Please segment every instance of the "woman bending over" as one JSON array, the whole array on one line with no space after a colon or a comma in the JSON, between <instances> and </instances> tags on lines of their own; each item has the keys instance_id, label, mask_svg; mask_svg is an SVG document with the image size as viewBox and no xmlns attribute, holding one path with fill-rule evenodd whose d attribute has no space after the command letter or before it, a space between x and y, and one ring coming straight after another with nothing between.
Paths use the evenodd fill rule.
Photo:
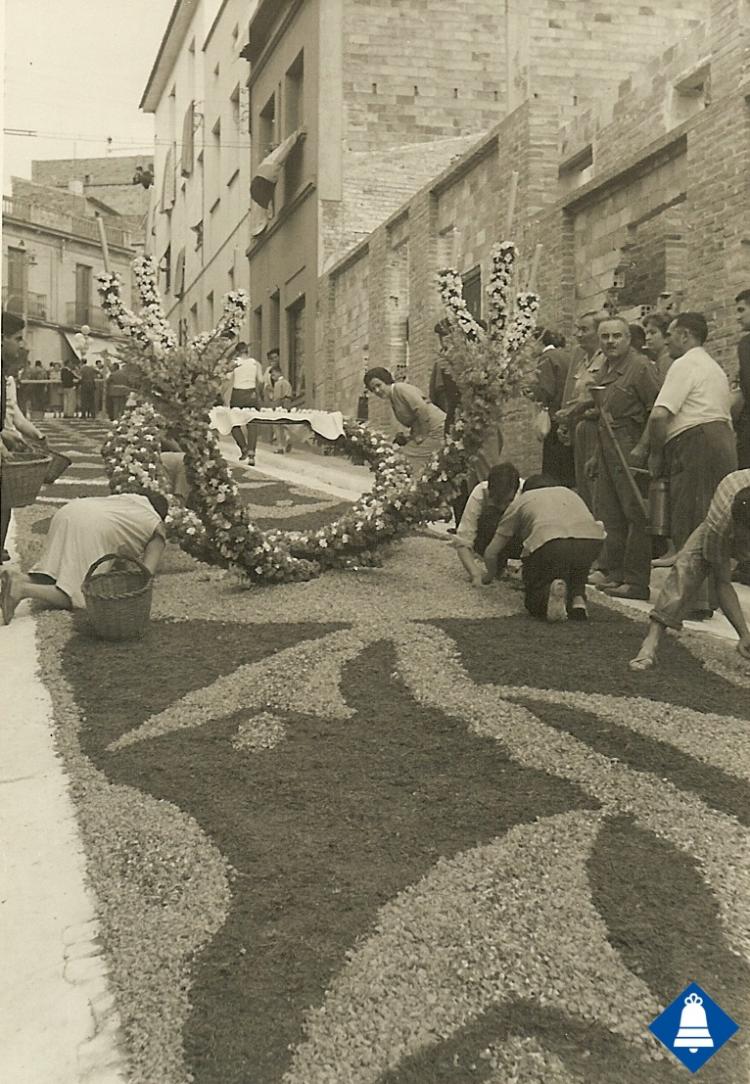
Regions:
<instances>
[{"instance_id":1,"label":"woman bending over","mask_svg":"<svg viewBox=\"0 0 750 1084\"><path fill-rule=\"evenodd\" d=\"M0 577L0 599L5 625L10 624L17 604L27 598L35 600L48 608L67 609L86 607L81 585L91 565L105 554L116 553L139 557L153 576L161 559L166 540L164 523L167 513L167 500L160 494L133 494L129 493L96 498L79 498L62 507L53 517L40 559L28 575L4 571Z\"/></svg>"},{"instance_id":2,"label":"woman bending over","mask_svg":"<svg viewBox=\"0 0 750 1084\"><path fill-rule=\"evenodd\" d=\"M459 559L475 587L481 586L484 567L480 560L496 532L499 522L518 493L520 486L519 474L513 463L505 462L493 466L489 470L486 481L481 482L474 487L466 503L454 541ZM496 575L500 576L505 570L509 558L520 557L520 545L511 538L502 551L498 553Z\"/></svg>"},{"instance_id":3,"label":"woman bending over","mask_svg":"<svg viewBox=\"0 0 750 1084\"><path fill-rule=\"evenodd\" d=\"M389 401L393 414L398 422L408 429L409 433L399 435L396 440L408 461L415 476L420 476L443 443L444 437L445 413L433 404L428 403L418 388L406 382L396 381L386 368L376 367L365 372L364 383L367 390L381 399Z\"/></svg>"}]
</instances>

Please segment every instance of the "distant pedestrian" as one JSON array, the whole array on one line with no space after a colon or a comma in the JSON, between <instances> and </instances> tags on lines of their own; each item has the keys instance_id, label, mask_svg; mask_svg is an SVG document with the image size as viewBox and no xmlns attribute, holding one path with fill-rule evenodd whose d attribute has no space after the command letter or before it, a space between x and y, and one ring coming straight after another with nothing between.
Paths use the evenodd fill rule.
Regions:
<instances>
[{"instance_id":1,"label":"distant pedestrian","mask_svg":"<svg viewBox=\"0 0 750 1084\"><path fill-rule=\"evenodd\" d=\"M292 398L292 388L277 362L270 367L269 372L268 397L272 408L286 410L290 409ZM276 454L283 454L291 452L292 444L288 427L282 424L278 424L273 426L277 445Z\"/></svg>"},{"instance_id":2,"label":"distant pedestrian","mask_svg":"<svg viewBox=\"0 0 750 1084\"><path fill-rule=\"evenodd\" d=\"M234 368L230 377L230 400L229 404L231 408L258 408L263 389L264 374L261 363L249 355L247 343L239 342L233 351ZM258 422L251 422L244 426L233 426L232 435L240 450L240 460L246 460L249 466L254 466L258 434Z\"/></svg>"},{"instance_id":3,"label":"distant pedestrian","mask_svg":"<svg viewBox=\"0 0 750 1084\"><path fill-rule=\"evenodd\" d=\"M77 399L77 388L79 383L77 371L72 364L65 362L62 366L60 372L60 377L62 389L63 407L63 418L72 418L76 415Z\"/></svg>"},{"instance_id":4,"label":"distant pedestrian","mask_svg":"<svg viewBox=\"0 0 750 1084\"><path fill-rule=\"evenodd\" d=\"M81 408L81 416L85 419L92 419L96 417L96 393L97 371L95 366L86 361L79 371L80 394Z\"/></svg>"}]
</instances>

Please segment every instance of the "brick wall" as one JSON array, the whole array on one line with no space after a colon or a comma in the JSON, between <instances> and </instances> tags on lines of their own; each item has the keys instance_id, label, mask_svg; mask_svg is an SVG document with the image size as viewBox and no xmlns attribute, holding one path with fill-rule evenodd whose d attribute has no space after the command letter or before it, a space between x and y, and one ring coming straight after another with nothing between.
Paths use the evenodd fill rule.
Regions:
<instances>
[{"instance_id":1,"label":"brick wall","mask_svg":"<svg viewBox=\"0 0 750 1084\"><path fill-rule=\"evenodd\" d=\"M149 155L132 155L121 157L103 157L60 160L36 160L32 162L32 180L40 184L64 188L72 180L79 180L96 185L130 185L137 166L148 167L153 165L153 157Z\"/></svg>"},{"instance_id":2,"label":"brick wall","mask_svg":"<svg viewBox=\"0 0 750 1084\"><path fill-rule=\"evenodd\" d=\"M486 131L499 121L505 111L505 61L504 6L496 0L472 0L471 4L457 4L452 0L346 0L344 22L344 56L345 148L355 152Z\"/></svg>"}]
</instances>

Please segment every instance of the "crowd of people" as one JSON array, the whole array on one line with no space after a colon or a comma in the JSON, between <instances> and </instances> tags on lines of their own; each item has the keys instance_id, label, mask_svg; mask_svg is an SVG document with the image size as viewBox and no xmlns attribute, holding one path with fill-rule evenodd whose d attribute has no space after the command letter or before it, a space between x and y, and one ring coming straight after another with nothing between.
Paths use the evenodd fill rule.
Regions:
<instances>
[{"instance_id":1,"label":"crowd of people","mask_svg":"<svg viewBox=\"0 0 750 1084\"><path fill-rule=\"evenodd\" d=\"M26 363L16 378L16 392L19 405L26 415L41 420L47 412L55 418L87 418L106 417L114 422L122 413L128 396L133 389L135 377L126 364L99 358L89 361L85 356L82 360L52 361L46 368L40 360Z\"/></svg>"},{"instance_id":2,"label":"crowd of people","mask_svg":"<svg viewBox=\"0 0 750 1084\"><path fill-rule=\"evenodd\" d=\"M586 589L589 584L615 598L649 600L653 564L671 564L671 571L651 613L650 630L632 668L652 667L664 628L679 628L683 619L708 619L719 606L738 632L740 652L750 659L750 633L732 582L750 583L750 289L737 294L739 385L733 392L725 372L705 348L709 327L702 313L650 314L638 325L607 311L583 313L576 325L576 346L569 350L562 335L546 328L537 332L538 367L530 393L540 408L538 432L542 440L542 472L522 480L514 464L502 461L503 441L498 418L491 423L454 504L454 540L460 562L475 587L488 586L502 574L510 560L520 560L527 611L537 618L587 620ZM445 356L450 330L443 321L435 328L441 346L427 395L383 368L369 368L364 377L366 391L389 403L394 418L404 429L394 437L418 477L453 426L462 398ZM292 389L279 364L278 350L269 351L266 370L241 341L233 350L234 365L222 391L227 407L291 406ZM24 366L23 321L3 313L2 449L6 455L21 443L45 439L18 403L15 378ZM670 509L670 553L655 556L647 503L649 482L667 483ZM79 393L81 415L94 416L97 366L61 368L62 410L66 414L65 391ZM3 611L11 616L19 597L53 598L35 587L55 577L45 568L22 581L3 575ZM231 430L243 461L254 465L258 426L254 422ZM106 375L106 387L118 390L108 398L124 401L131 390L127 374L114 370ZM288 427L278 423L274 434L279 454L290 450ZM11 510L2 508L2 549Z\"/></svg>"}]
</instances>

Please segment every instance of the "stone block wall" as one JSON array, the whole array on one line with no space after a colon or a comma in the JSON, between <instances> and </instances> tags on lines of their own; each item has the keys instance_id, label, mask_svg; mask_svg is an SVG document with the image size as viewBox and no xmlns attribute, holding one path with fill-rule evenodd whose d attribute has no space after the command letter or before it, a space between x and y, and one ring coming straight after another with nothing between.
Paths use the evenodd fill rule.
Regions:
<instances>
[{"instance_id":1,"label":"stone block wall","mask_svg":"<svg viewBox=\"0 0 750 1084\"><path fill-rule=\"evenodd\" d=\"M487 131L506 113L505 90L505 7L494 0L472 0L471 4L457 4L452 0L346 0L344 18L343 98L345 105L344 145L347 150L359 152Z\"/></svg>"}]
</instances>

